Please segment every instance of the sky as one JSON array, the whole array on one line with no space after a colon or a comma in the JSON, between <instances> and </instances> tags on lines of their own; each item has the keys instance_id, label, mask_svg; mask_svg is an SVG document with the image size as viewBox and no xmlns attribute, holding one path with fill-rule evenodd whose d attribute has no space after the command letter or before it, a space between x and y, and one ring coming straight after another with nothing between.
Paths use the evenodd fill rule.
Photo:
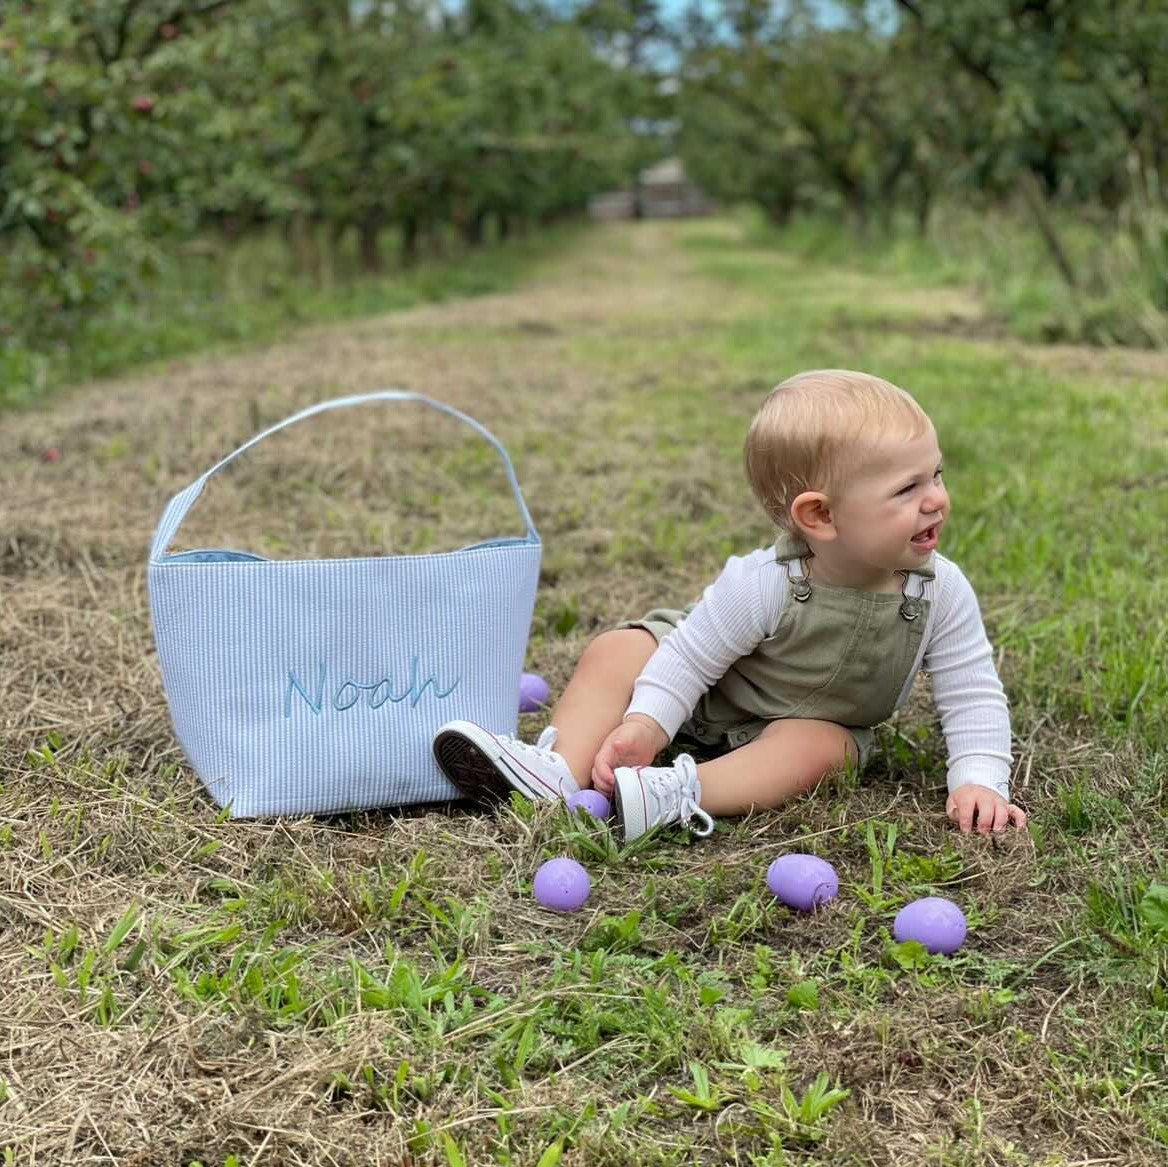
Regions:
<instances>
[{"instance_id":1,"label":"sky","mask_svg":"<svg viewBox=\"0 0 1168 1167\"><path fill-rule=\"evenodd\" d=\"M842 23L845 5L839 0L811 0L810 7L817 11L821 22L826 24ZM660 0L662 10L669 17L681 16L695 0ZM717 0L696 0L703 12L710 15L715 14L721 6ZM772 7L776 9L783 7L781 0L774 0Z\"/></svg>"},{"instance_id":2,"label":"sky","mask_svg":"<svg viewBox=\"0 0 1168 1167\"><path fill-rule=\"evenodd\" d=\"M811 6L819 10L825 23L836 20L842 5L834 0L816 0ZM691 0L661 0L661 6L668 15L680 15L690 6ZM708 13L716 12L720 6L717 0L698 0L702 10Z\"/></svg>"}]
</instances>

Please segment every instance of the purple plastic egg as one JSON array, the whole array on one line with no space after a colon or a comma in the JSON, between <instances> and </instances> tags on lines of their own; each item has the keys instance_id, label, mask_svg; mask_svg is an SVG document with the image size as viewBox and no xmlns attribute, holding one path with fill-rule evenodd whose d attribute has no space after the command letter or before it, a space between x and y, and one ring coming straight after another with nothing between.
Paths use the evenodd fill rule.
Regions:
<instances>
[{"instance_id":1,"label":"purple plastic egg","mask_svg":"<svg viewBox=\"0 0 1168 1167\"><path fill-rule=\"evenodd\" d=\"M591 888L590 877L582 865L573 859L566 857L558 857L545 862L537 869L533 887L535 898L540 905L553 910L567 912L578 910L587 901Z\"/></svg>"},{"instance_id":2,"label":"purple plastic egg","mask_svg":"<svg viewBox=\"0 0 1168 1167\"><path fill-rule=\"evenodd\" d=\"M893 934L897 942L918 941L932 954L950 954L958 949L964 941L967 933L967 924L964 914L956 903L941 897L926 897L911 902L901 909L894 920Z\"/></svg>"},{"instance_id":3,"label":"purple plastic egg","mask_svg":"<svg viewBox=\"0 0 1168 1167\"><path fill-rule=\"evenodd\" d=\"M568 808L574 812L584 811L599 820L606 820L610 817L611 809L609 799L597 790L589 788L577 791L566 799Z\"/></svg>"},{"instance_id":4,"label":"purple plastic egg","mask_svg":"<svg viewBox=\"0 0 1168 1167\"><path fill-rule=\"evenodd\" d=\"M791 853L779 857L770 864L767 874L768 887L780 901L790 907L806 912L835 898L838 893L838 876L833 867L824 860L814 855L802 853Z\"/></svg>"},{"instance_id":5,"label":"purple plastic egg","mask_svg":"<svg viewBox=\"0 0 1168 1167\"><path fill-rule=\"evenodd\" d=\"M531 673L522 673L519 690L519 712L535 712L546 706L550 691L548 683L539 675Z\"/></svg>"}]
</instances>

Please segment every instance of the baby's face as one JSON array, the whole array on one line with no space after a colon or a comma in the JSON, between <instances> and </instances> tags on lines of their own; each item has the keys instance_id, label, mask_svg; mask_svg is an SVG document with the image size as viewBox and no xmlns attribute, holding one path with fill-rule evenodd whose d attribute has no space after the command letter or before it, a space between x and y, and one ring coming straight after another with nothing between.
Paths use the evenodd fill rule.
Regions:
<instances>
[{"instance_id":1,"label":"baby's face","mask_svg":"<svg viewBox=\"0 0 1168 1167\"><path fill-rule=\"evenodd\" d=\"M938 545L940 534L949 514L950 500L942 479L941 454L935 432L930 428L925 435L911 440L889 439L880 442L833 499L832 510L837 536L833 550L860 573L867 570L888 572L915 570L924 565Z\"/></svg>"}]
</instances>

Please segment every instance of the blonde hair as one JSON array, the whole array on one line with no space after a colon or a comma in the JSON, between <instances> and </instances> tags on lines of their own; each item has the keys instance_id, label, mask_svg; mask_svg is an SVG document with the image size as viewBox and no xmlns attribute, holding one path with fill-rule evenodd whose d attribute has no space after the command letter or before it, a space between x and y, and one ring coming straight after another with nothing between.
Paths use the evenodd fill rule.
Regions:
<instances>
[{"instance_id":1,"label":"blonde hair","mask_svg":"<svg viewBox=\"0 0 1168 1167\"><path fill-rule=\"evenodd\" d=\"M922 436L932 427L928 416L908 393L885 380L869 374L847 370L826 369L801 372L776 385L758 410L749 428L744 447L746 471L753 492L778 528L793 530L790 505L799 494L810 489L829 493L839 487L881 440L892 438L910 440Z\"/></svg>"}]
</instances>

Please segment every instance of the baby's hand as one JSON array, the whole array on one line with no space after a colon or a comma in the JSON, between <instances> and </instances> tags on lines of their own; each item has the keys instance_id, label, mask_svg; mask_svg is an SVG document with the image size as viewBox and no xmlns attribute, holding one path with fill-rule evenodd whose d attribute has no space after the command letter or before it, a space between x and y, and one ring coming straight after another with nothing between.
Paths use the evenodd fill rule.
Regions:
<instances>
[{"instance_id":1,"label":"baby's hand","mask_svg":"<svg viewBox=\"0 0 1168 1167\"><path fill-rule=\"evenodd\" d=\"M1025 827L1027 819L1025 812L988 787L972 784L959 787L948 798L946 812L951 821L957 824L961 832L968 833L975 827L981 833L1000 832L1012 823L1019 828Z\"/></svg>"},{"instance_id":2,"label":"baby's hand","mask_svg":"<svg viewBox=\"0 0 1168 1167\"><path fill-rule=\"evenodd\" d=\"M609 734L601 745L592 766L592 779L594 787L606 796L611 796L615 781L614 767L622 766L642 766L651 764L660 750L668 743L668 737L663 729L648 718L641 719L634 714Z\"/></svg>"}]
</instances>

